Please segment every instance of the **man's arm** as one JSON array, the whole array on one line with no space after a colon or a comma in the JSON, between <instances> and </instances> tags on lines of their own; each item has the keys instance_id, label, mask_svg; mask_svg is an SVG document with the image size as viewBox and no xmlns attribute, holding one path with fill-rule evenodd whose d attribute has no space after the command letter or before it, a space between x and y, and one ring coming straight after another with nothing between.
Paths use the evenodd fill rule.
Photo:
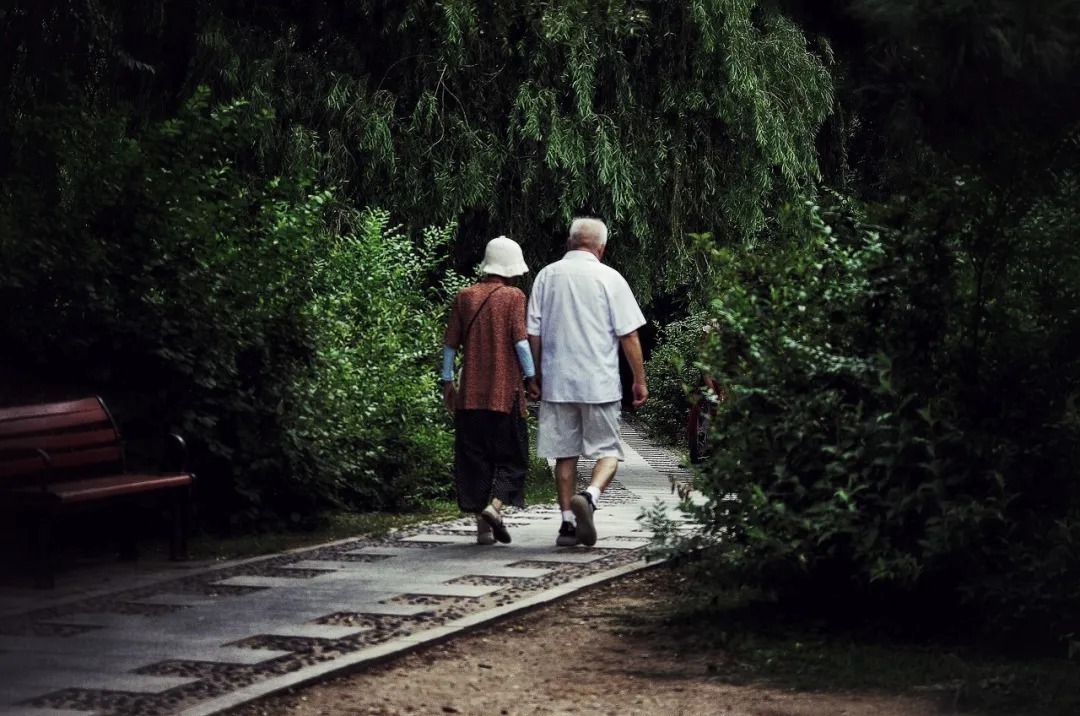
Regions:
<instances>
[{"instance_id":1,"label":"man's arm","mask_svg":"<svg viewBox=\"0 0 1080 716\"><path fill-rule=\"evenodd\" d=\"M648 398L648 393L644 368L642 351L639 337L636 330L620 338L620 342L625 355L633 373L633 406L639 406L645 403Z\"/></svg>"},{"instance_id":2,"label":"man's arm","mask_svg":"<svg viewBox=\"0 0 1080 716\"><path fill-rule=\"evenodd\" d=\"M535 376L534 381L530 388L528 397L532 400L539 400L542 392L542 375L541 371L542 337L534 335L529 335L528 340L533 359L535 370Z\"/></svg>"}]
</instances>

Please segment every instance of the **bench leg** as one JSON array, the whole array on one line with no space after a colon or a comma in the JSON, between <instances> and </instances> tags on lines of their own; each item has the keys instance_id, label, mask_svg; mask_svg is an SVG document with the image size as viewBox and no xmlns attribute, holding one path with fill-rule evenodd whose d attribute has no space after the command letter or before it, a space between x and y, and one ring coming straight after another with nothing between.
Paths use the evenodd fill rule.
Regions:
<instances>
[{"instance_id":1,"label":"bench leg","mask_svg":"<svg viewBox=\"0 0 1080 716\"><path fill-rule=\"evenodd\" d=\"M190 500L191 492L189 486L174 490L171 498L172 504L172 518L170 548L170 559L174 561L184 561L188 559L188 538L190 522Z\"/></svg>"},{"instance_id":2,"label":"bench leg","mask_svg":"<svg viewBox=\"0 0 1080 716\"><path fill-rule=\"evenodd\" d=\"M51 589L55 587L53 559L53 515L51 510L42 510L36 514L31 526L31 554L35 571L35 587L42 589Z\"/></svg>"},{"instance_id":3,"label":"bench leg","mask_svg":"<svg viewBox=\"0 0 1080 716\"><path fill-rule=\"evenodd\" d=\"M133 562L138 559L137 528L134 517L138 513L136 501L120 498L112 508L113 522L116 531L115 536L118 559L123 562Z\"/></svg>"}]
</instances>

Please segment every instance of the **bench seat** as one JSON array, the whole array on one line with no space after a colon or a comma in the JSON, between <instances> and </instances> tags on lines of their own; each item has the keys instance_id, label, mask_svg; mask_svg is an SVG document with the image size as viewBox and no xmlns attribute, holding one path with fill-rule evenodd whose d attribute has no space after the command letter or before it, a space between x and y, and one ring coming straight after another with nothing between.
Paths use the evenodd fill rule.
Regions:
<instances>
[{"instance_id":1,"label":"bench seat","mask_svg":"<svg viewBox=\"0 0 1080 716\"><path fill-rule=\"evenodd\" d=\"M131 474L74 480L46 485L43 489L39 487L27 486L9 490L11 494L28 501L41 500L54 500L63 504L83 502L180 487L190 486L193 482L192 475L184 473L158 475L154 474Z\"/></svg>"},{"instance_id":2,"label":"bench seat","mask_svg":"<svg viewBox=\"0 0 1080 716\"><path fill-rule=\"evenodd\" d=\"M186 559L190 493L195 477L186 470L186 445L178 435L169 436L179 449L178 462L159 473L126 470L124 446L115 422L101 398L94 398L0 409L0 505L31 518L39 586L53 586L51 559L52 525L63 507L159 492L171 498L173 526L169 555L174 559ZM134 555L133 538L125 553Z\"/></svg>"}]
</instances>

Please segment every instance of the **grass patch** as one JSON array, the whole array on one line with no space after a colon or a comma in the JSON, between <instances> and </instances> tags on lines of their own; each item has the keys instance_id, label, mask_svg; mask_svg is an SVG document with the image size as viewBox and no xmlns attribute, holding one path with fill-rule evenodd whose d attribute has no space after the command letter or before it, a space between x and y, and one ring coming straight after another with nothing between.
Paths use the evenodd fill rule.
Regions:
<instances>
[{"instance_id":1,"label":"grass patch","mask_svg":"<svg viewBox=\"0 0 1080 716\"><path fill-rule=\"evenodd\" d=\"M456 504L448 501L429 502L421 511L398 514L376 512L370 513L345 512L329 513L316 529L221 537L208 535L193 536L189 546L190 558L198 560L227 560L264 555L356 537L381 537L394 530L430 522L442 522L461 516Z\"/></svg>"},{"instance_id":2,"label":"grass patch","mask_svg":"<svg viewBox=\"0 0 1080 716\"><path fill-rule=\"evenodd\" d=\"M422 510L403 514L343 512L329 514L316 529L223 537L204 535L193 537L189 549L192 558L200 560L229 560L275 553L354 537L380 537L392 531L424 523L452 520L463 516L454 501L434 501L426 504ZM546 461L535 454L536 436L536 421L529 419L530 437L530 460L526 483L526 505L554 504L557 500L557 490L553 475Z\"/></svg>"},{"instance_id":3,"label":"grass patch","mask_svg":"<svg viewBox=\"0 0 1080 716\"><path fill-rule=\"evenodd\" d=\"M529 506L545 504L553 504L557 502L557 487L553 472L546 459L536 456L538 421L531 417L527 420L529 432L529 468L526 480L526 504Z\"/></svg>"},{"instance_id":4,"label":"grass patch","mask_svg":"<svg viewBox=\"0 0 1080 716\"><path fill-rule=\"evenodd\" d=\"M545 504L552 504L557 502L557 487L553 473L546 460L536 457L534 453L531 457L526 484L526 505L531 506Z\"/></svg>"},{"instance_id":5,"label":"grass patch","mask_svg":"<svg viewBox=\"0 0 1080 716\"><path fill-rule=\"evenodd\" d=\"M944 711L984 716L1075 716L1080 713L1080 665L1063 658L1013 658L983 649L974 644L910 643L869 630L838 630L820 622L807 623L782 612L748 592L722 592L695 598L685 575L675 570L661 569L660 588L650 606L619 615L629 634L639 633L644 640L661 624L681 652L708 655L710 678L738 684L763 683L808 692L873 692L928 698L940 703Z\"/></svg>"}]
</instances>

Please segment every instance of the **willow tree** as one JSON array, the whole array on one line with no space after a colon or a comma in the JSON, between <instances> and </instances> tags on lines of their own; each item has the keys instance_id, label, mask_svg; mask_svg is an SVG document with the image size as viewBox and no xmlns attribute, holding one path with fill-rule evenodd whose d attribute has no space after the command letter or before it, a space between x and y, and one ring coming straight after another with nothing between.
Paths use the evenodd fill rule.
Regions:
<instances>
[{"instance_id":1,"label":"willow tree","mask_svg":"<svg viewBox=\"0 0 1080 716\"><path fill-rule=\"evenodd\" d=\"M826 45L810 46L798 27L771 4L744 0L699 0L687 3L647 3L634 0L478 3L471 0L336 3L254 2L226 2L203 22L192 81L253 99L253 111L272 109L279 120L261 147L266 158L318 164L325 182L347 185L357 201L385 206L410 225L460 222L459 263L475 260L481 242L500 232L519 238L533 262L549 259L560 250L563 230L571 216L585 212L605 217L613 229L612 257L645 299L691 284L703 265L690 234L708 232L726 242L749 241L768 229L773 206L807 190L817 173L814 140L832 102Z\"/></svg>"}]
</instances>

